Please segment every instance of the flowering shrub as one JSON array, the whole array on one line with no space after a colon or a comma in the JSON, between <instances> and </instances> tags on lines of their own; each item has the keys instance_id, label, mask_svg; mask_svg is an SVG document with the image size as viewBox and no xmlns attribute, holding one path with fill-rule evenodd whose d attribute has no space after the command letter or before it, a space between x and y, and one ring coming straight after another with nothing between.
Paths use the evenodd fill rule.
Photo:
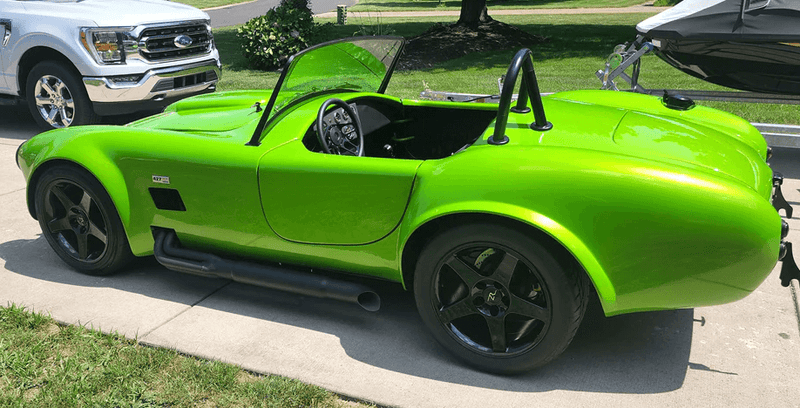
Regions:
<instances>
[{"instance_id":1,"label":"flowering shrub","mask_svg":"<svg viewBox=\"0 0 800 408\"><path fill-rule=\"evenodd\" d=\"M288 0L282 2L279 6L269 10L265 15L253 18L237 30L237 37L240 39L244 55L253 66L260 69L274 69L282 67L290 56L306 48L314 42L315 35L318 29L313 20L307 1L301 0Z\"/></svg>"}]
</instances>

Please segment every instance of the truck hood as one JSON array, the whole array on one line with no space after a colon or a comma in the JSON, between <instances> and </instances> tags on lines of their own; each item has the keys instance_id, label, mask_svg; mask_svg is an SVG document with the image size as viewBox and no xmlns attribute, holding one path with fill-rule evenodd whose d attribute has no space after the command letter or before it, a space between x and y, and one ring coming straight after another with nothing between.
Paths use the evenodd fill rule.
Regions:
<instances>
[{"instance_id":1,"label":"truck hood","mask_svg":"<svg viewBox=\"0 0 800 408\"><path fill-rule=\"evenodd\" d=\"M81 19L85 21L93 21L98 27L109 27L134 26L142 24L159 23L193 20L204 20L209 19L208 14L196 8L182 4L165 0L99 0L65 1L24 1L24 7L30 12L40 15L45 15L69 19Z\"/></svg>"}]
</instances>

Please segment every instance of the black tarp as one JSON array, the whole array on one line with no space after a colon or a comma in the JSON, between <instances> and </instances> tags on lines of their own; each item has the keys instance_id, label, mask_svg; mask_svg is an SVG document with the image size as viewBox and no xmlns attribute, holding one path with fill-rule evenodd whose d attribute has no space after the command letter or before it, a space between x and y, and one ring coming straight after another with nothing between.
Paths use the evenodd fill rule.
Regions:
<instances>
[{"instance_id":1,"label":"black tarp","mask_svg":"<svg viewBox=\"0 0 800 408\"><path fill-rule=\"evenodd\" d=\"M636 26L639 33L649 38L658 39L690 39L720 41L777 42L800 42L800 0L685 0L673 8L641 22Z\"/></svg>"}]
</instances>

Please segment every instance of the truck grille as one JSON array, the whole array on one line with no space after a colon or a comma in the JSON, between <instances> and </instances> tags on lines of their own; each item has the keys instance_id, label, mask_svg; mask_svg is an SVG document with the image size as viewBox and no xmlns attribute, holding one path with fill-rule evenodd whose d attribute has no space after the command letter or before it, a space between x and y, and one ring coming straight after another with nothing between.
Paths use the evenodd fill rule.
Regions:
<instances>
[{"instance_id":1,"label":"truck grille","mask_svg":"<svg viewBox=\"0 0 800 408\"><path fill-rule=\"evenodd\" d=\"M158 82L151 91L153 93L184 88L203 83L214 81L218 79L217 73L213 70L179 77L163 79Z\"/></svg>"},{"instance_id":2,"label":"truck grille","mask_svg":"<svg viewBox=\"0 0 800 408\"><path fill-rule=\"evenodd\" d=\"M212 35L206 24L201 23L148 28L143 31L139 38L139 54L148 61L160 61L187 58L211 52L212 42ZM183 40L183 45L180 44L179 37ZM192 40L187 42L187 37Z\"/></svg>"}]
</instances>

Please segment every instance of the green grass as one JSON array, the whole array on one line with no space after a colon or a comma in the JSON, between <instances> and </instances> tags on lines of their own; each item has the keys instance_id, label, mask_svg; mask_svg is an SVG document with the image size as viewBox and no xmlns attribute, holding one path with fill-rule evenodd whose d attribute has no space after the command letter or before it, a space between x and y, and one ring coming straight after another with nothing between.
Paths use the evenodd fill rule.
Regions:
<instances>
[{"instance_id":1,"label":"green grass","mask_svg":"<svg viewBox=\"0 0 800 408\"><path fill-rule=\"evenodd\" d=\"M498 20L514 25L526 31L549 37L549 42L532 46L534 64L542 92L554 92L578 89L599 89L601 85L593 73L604 66L605 59L617 44L635 39L635 24L652 14L593 15L582 15L514 16L496 16ZM415 71L399 71L394 74L386 93L403 98L418 99L420 92L427 88L440 91L498 94L496 81L506 70L515 50L499 50L486 53L475 53L442 64L434 69ZM224 64L220 90L240 89L272 88L279 77L277 72L265 72L249 69L235 37L235 27L215 30L215 36ZM643 57L643 67L640 80L643 86L651 88L727 90L687 75L666 64L654 55ZM753 122L800 124L799 106L791 105L730 103L698 101L698 103L732 112ZM397 34L409 38L426 30L435 22L453 22L445 17L432 18L383 18L379 20L361 19L350 19L347 26L331 26L328 39L352 36L363 25L385 24ZM318 22L329 22L334 20L317 19Z\"/></svg>"},{"instance_id":2,"label":"green grass","mask_svg":"<svg viewBox=\"0 0 800 408\"><path fill-rule=\"evenodd\" d=\"M277 376L256 376L231 365L184 356L170 350L142 346L133 341L77 326L60 326L50 317L28 312L18 306L0 307L0 406L8 407L185 407L340 407L346 404L325 389Z\"/></svg>"},{"instance_id":3,"label":"green grass","mask_svg":"<svg viewBox=\"0 0 800 408\"><path fill-rule=\"evenodd\" d=\"M646 0L486 0L490 16L493 9L538 9L616 7L627 7L642 4ZM357 4L348 9L354 11L414 11L449 10L460 10L461 0L360 0Z\"/></svg>"},{"instance_id":4,"label":"green grass","mask_svg":"<svg viewBox=\"0 0 800 408\"><path fill-rule=\"evenodd\" d=\"M228 5L242 3L250 1L251 0L171 0L176 2L189 5L201 9Z\"/></svg>"}]
</instances>

